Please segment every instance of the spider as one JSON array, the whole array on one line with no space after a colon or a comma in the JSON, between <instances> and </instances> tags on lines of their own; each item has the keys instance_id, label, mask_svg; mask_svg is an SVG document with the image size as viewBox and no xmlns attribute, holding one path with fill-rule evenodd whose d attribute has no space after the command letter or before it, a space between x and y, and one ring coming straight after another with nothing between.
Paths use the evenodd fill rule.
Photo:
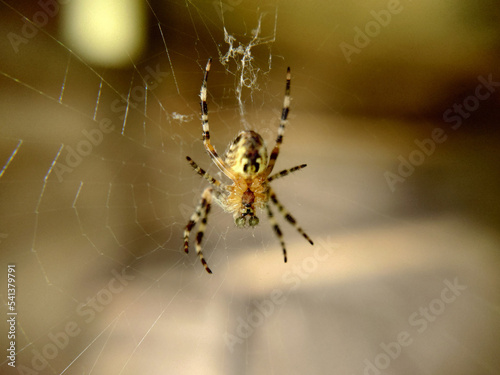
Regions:
<instances>
[{"instance_id":1,"label":"spider","mask_svg":"<svg viewBox=\"0 0 500 375\"><path fill-rule=\"evenodd\" d=\"M287 262L287 253L281 230L277 223L269 203L271 201L288 222L313 246L313 242L298 224L295 219L283 206L278 200L275 193L268 183L306 167L304 164L270 175L277 159L282 142L290 104L290 83L291 77L290 68L287 69L285 94L281 118L276 143L269 157L263 138L256 131L241 131L229 146L223 158L220 157L211 143L209 130L207 101L207 81L212 59L208 59L200 92L203 136L204 146L210 157L217 166L233 183L228 186L213 177L200 167L189 157L185 157L195 171L209 182L210 186L203 191L200 201L184 230L184 251L188 253L190 232L200 220L199 228L196 236L195 249L206 271L212 273L203 256L201 245L213 199L225 212L232 213L237 227L242 228L246 226L254 227L259 224L259 219L256 215L256 209L265 209L274 231L282 247L285 262Z\"/></svg>"}]
</instances>

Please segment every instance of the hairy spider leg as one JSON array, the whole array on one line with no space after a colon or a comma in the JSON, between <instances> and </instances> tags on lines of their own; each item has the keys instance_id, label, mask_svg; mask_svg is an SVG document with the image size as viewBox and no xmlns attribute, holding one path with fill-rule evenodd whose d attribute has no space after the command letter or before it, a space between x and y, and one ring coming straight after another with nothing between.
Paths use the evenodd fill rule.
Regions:
<instances>
[{"instance_id":1,"label":"hairy spider leg","mask_svg":"<svg viewBox=\"0 0 500 375\"><path fill-rule=\"evenodd\" d=\"M204 170L200 167L188 156L186 156L187 161L188 161L191 166L198 174L204 178L211 184L217 187L221 187L221 183L218 180L214 178Z\"/></svg>"},{"instance_id":2,"label":"hairy spider leg","mask_svg":"<svg viewBox=\"0 0 500 375\"><path fill-rule=\"evenodd\" d=\"M205 260L202 252L201 245L203 237L207 222L208 216L211 208L212 196L213 187L208 187L203 191L201 200L197 207L195 211L192 215L184 231L184 251L188 254L188 246L190 233L192 229L201 218L201 220L196 237L195 248L201 262L208 273L212 273Z\"/></svg>"},{"instance_id":3,"label":"hairy spider leg","mask_svg":"<svg viewBox=\"0 0 500 375\"><path fill-rule=\"evenodd\" d=\"M272 151L269 159L269 163L266 169L265 174L267 177L272 171L279 154L280 149L280 145L282 144L286 124L289 111L290 101L290 83L291 79L290 66L287 69L285 93L282 112L280 123L277 136L276 143Z\"/></svg>"},{"instance_id":4,"label":"hairy spider leg","mask_svg":"<svg viewBox=\"0 0 500 375\"><path fill-rule=\"evenodd\" d=\"M267 182L271 182L272 181L286 176L297 171L306 167L308 165L306 164L301 164L303 165L296 166L292 168L280 171L281 172L276 173L271 176L267 178Z\"/></svg>"},{"instance_id":5,"label":"hairy spider leg","mask_svg":"<svg viewBox=\"0 0 500 375\"><path fill-rule=\"evenodd\" d=\"M204 145L211 158L221 171L228 177L233 180L236 179L234 175L226 164L221 158L218 154L213 145L211 144L208 117L207 94L207 83L208 75L210 70L212 59L210 58L207 63L205 70L204 76L200 93L201 105L202 118L203 140Z\"/></svg>"},{"instance_id":6,"label":"hairy spider leg","mask_svg":"<svg viewBox=\"0 0 500 375\"><path fill-rule=\"evenodd\" d=\"M278 239L279 240L282 247L284 257L284 261L286 264L287 260L287 253L284 240L283 235L279 226L274 216L269 204L266 204L267 214L268 212L268 218Z\"/></svg>"},{"instance_id":7,"label":"hairy spider leg","mask_svg":"<svg viewBox=\"0 0 500 375\"><path fill-rule=\"evenodd\" d=\"M310 238L304 231L301 227L297 225L296 219L291 215L277 199L276 195L272 189L270 189L270 195L271 201L275 204L279 211L283 216L291 225L295 227L295 228L311 245L315 244L313 242Z\"/></svg>"}]
</instances>

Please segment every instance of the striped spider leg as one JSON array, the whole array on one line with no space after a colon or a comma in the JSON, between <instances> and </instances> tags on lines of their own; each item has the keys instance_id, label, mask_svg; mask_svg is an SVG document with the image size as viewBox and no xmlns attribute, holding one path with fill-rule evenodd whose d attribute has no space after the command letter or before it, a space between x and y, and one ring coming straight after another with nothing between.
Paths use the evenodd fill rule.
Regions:
<instances>
[{"instance_id":1,"label":"striped spider leg","mask_svg":"<svg viewBox=\"0 0 500 375\"><path fill-rule=\"evenodd\" d=\"M296 219L289 213L279 201L269 184L276 179L284 177L306 167L304 164L270 175L278 158L289 111L290 101L290 83L291 77L290 68L287 69L285 94L282 112L275 145L269 157L265 143L261 136L254 131L241 131L229 146L222 159L211 143L208 119L207 92L207 81L212 59L208 59L200 92L203 142L206 150L212 160L224 175L233 182L229 185L223 184L203 170L188 155L187 160L195 171L209 182L210 186L203 191L200 202L196 208L184 230L184 251L188 253L190 232L198 222L200 223L196 237L195 246L196 251L206 271L212 273L205 260L202 253L201 245L213 199L225 212L233 214L235 225L241 229L247 226L254 227L259 224L259 219L256 215L257 209L266 210L273 229L282 247L285 262L287 262L287 254L285 244L281 230L276 221L269 202L273 203L283 217L312 245L313 241L297 223Z\"/></svg>"},{"instance_id":2,"label":"striped spider leg","mask_svg":"<svg viewBox=\"0 0 500 375\"><path fill-rule=\"evenodd\" d=\"M195 171L209 182L214 187L208 187L203 191L200 202L196 208L184 230L184 251L188 254L189 246L189 236L192 229L201 218L201 221L196 238L195 248L202 264L208 273L212 273L205 260L202 252L201 245L209 214L211 208L213 189L221 186L220 182L211 176L201 168L188 156L186 158Z\"/></svg>"}]
</instances>

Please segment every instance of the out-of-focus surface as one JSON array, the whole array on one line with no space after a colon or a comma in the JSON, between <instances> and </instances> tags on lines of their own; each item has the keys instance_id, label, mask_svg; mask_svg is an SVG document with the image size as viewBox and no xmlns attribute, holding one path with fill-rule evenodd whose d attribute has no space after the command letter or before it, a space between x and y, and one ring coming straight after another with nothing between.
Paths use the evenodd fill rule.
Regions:
<instances>
[{"instance_id":1,"label":"out-of-focus surface","mask_svg":"<svg viewBox=\"0 0 500 375\"><path fill-rule=\"evenodd\" d=\"M5 353L11 345L9 337L7 267L15 264L15 368L9 367L10 358L0 360L0 372L8 374L194 374L499 374L500 305L499 266L500 184L498 142L499 94L500 87L498 6L492 1L259 2L138 2L148 15L144 53L119 70L89 64L84 52L77 52L59 25L65 24L64 3L1 2L0 114L0 294L6 310L0 342ZM288 263L284 264L281 250L263 211L260 225L253 230L237 230L230 216L213 207L202 248L214 275L205 273L192 244L188 256L182 250L182 232L206 184L185 161L186 154L221 179L202 147L198 96L205 63L210 55L214 59L208 85L211 139L221 154L238 131L248 126L260 132L272 148L279 121L287 66L292 68L292 108L276 170L307 163L307 168L272 184L280 200L315 241L312 247L276 213L287 243Z\"/></svg>"}]
</instances>

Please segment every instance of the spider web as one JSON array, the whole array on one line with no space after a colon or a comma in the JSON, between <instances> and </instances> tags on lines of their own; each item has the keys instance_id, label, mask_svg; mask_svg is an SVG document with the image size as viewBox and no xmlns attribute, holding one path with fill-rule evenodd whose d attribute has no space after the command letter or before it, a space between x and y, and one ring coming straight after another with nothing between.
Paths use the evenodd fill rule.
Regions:
<instances>
[{"instance_id":1,"label":"spider web","mask_svg":"<svg viewBox=\"0 0 500 375\"><path fill-rule=\"evenodd\" d=\"M132 58L127 68L113 69L91 64L82 53L74 51L58 28L62 11L42 27L32 26L41 4L0 1L3 36L13 32L27 39L15 49L8 37L2 37L0 72L2 120L0 146L0 240L2 272L15 263L17 282L16 368L9 367L9 360L0 360L0 373L34 374L287 373L321 372L322 360L298 362L288 342L306 342L328 346L328 339L321 343L321 327L299 324L306 308L326 298L327 290L320 287L323 279L344 283L352 278L352 269L364 275L374 272L369 266L353 267L342 237L352 234L352 222L361 228L376 220L377 225L402 225L402 238L419 239L404 231L408 221L397 214L401 203L388 191L384 180L371 186L371 193L383 197L375 202L364 192L365 181L347 171L350 134L336 134L341 140L330 155L331 144L318 151L313 145L333 128L325 117L344 107L342 100L334 107L321 95L309 90L308 82L322 79L300 68L315 57L288 56L287 35L282 19L288 19L294 5L267 0L250 5L242 1L140 1L147 17L148 46L140 58ZM191 247L190 255L182 253L182 232L207 183L193 172L184 159L187 155L222 180L203 149L198 95L207 58L214 58L208 86L209 118L213 142L220 154L240 129L256 129L271 146L276 136L283 98L286 67L292 64L292 110L277 170L307 162L307 157L317 151L320 159L340 161L341 189L333 191L334 175L322 175L321 166L309 166L304 173L276 182L278 196L316 241L313 249L278 216L288 245L289 263L283 265L281 250L265 217L254 231L236 230L231 217L214 207L204 236L204 254L215 275L207 275ZM365 352L355 336L336 351L335 362L346 356L352 365L338 365L338 370L363 372ZM366 307L355 302L351 309L336 305L341 317L331 328L332 337L341 331L347 316ZM316 123L317 137L303 143L310 130L295 125L294 106L303 103L301 124ZM452 270L428 277L428 290L438 293L442 288L442 279L455 277ZM364 150L357 156L371 158L370 145L380 145L362 123ZM386 167L381 163L362 172L377 182ZM313 51L322 51L330 44L331 34L314 41ZM440 239L454 249L473 244L446 237ZM403 255L395 260L392 268L410 267ZM432 226L417 224L420 232L434 233ZM353 101L362 101L354 91L342 93ZM6 285L1 283L4 306L8 304ZM30 25L36 30L28 38L22 31ZM330 92L341 93L333 84L323 82ZM10 347L6 335L1 335L2 348ZM373 334L376 345L387 336ZM357 295L363 296L363 288L356 284ZM486 368L492 360L478 359ZM368 247L362 241L351 248ZM421 341L417 350L424 350L426 341ZM473 308L465 308L468 317L473 315ZM418 257L416 264L431 263ZM412 138L397 135L398 142ZM311 344L304 358L313 353ZM335 272L330 271L335 257ZM407 327L401 320L398 329Z\"/></svg>"},{"instance_id":2,"label":"spider web","mask_svg":"<svg viewBox=\"0 0 500 375\"><path fill-rule=\"evenodd\" d=\"M213 315L231 263L226 237L233 220L214 209L205 238L206 257L219 277L207 283L207 275L192 252L188 257L182 251L180 234L199 199L205 183L189 169L184 157L189 154L207 168L210 164L202 146L198 95L204 66L209 56L215 60L209 83L209 112L215 143L220 149L243 127L250 127L245 117L247 111L266 106L275 107L273 127L278 124L286 66L281 58L280 90L265 91L273 65L273 48L278 20L277 3L262 4L256 13L247 12L247 24L231 18L235 5L218 1L201 4L171 1L160 5L144 1L149 22L147 31L151 42L147 54L132 63L132 68L119 71L95 67L70 48L54 27L55 19L43 28L33 24L34 15L43 8L1 1L3 18L11 21L2 28L21 36L25 24L38 31L26 41L14 46L7 42L2 48L7 54L0 70L3 96L2 110L7 122L2 125L2 266L16 263L18 272L17 368L12 370L4 360L1 372L36 373L135 373L144 366L142 352L175 353L184 339L167 340L155 348L160 332L180 324L188 324L178 335L190 337L191 350L207 352L211 329L191 329L190 319L194 322L224 319ZM259 233L243 234L232 239L241 248L267 248L267 241ZM182 361L186 373L192 373L197 366L210 367L211 358L206 355L194 359L185 352L185 358L172 361L174 368ZM169 366L164 363L150 368L152 372L169 371ZM273 136L267 122L259 130L271 140ZM19 103L9 98L15 98L35 108L23 112ZM189 306L181 317L176 313L182 305ZM176 12L175 19L166 19L165 12ZM167 327L161 322L173 314L172 319ZM120 361L110 360L122 352ZM226 354L218 353L214 358L222 359Z\"/></svg>"}]
</instances>

